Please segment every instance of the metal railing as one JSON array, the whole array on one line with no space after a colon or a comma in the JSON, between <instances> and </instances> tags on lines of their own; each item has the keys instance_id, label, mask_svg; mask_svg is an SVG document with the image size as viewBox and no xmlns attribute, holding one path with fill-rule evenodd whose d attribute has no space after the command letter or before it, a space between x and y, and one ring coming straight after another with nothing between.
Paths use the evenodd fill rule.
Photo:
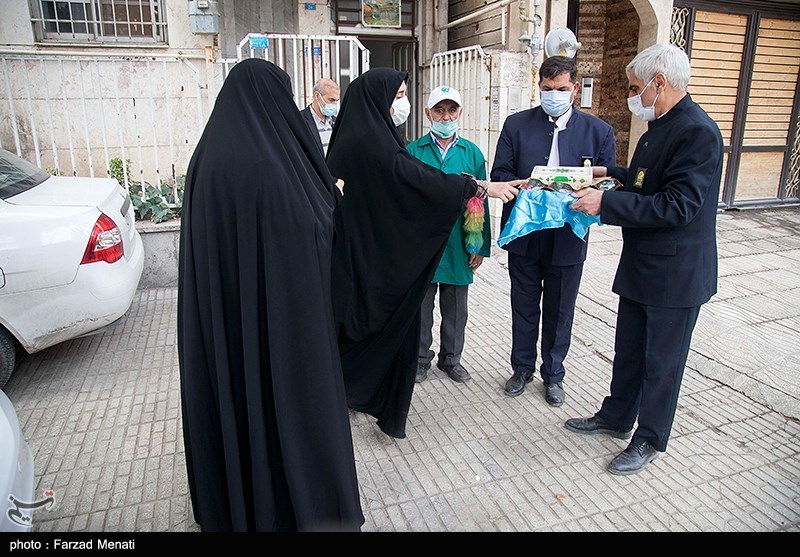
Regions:
<instances>
[{"instance_id":1,"label":"metal railing","mask_svg":"<svg viewBox=\"0 0 800 557\"><path fill-rule=\"evenodd\" d=\"M65 53L41 55L0 51L0 146L54 174L95 177L111 177L115 169L124 186L140 186L143 199L147 197L144 185L174 184L183 176L219 90L230 68L239 59L210 62L204 58L161 55L125 56L107 53L90 56L77 56ZM297 35L264 35L272 48L260 53L249 49L252 40L249 34L240 45L240 56L266 56L285 70L292 78L297 105L302 108L311 101L313 84L320 76L335 79L343 87L369 68L369 52L357 39L350 37L320 37ZM120 164L131 171L120 173Z\"/></svg>"},{"instance_id":2,"label":"metal railing","mask_svg":"<svg viewBox=\"0 0 800 557\"><path fill-rule=\"evenodd\" d=\"M155 183L172 182L184 172L204 125L208 109L202 91L206 86L201 71L202 66L187 58L148 56L25 56L0 53L0 146L21 156L54 174L96 177L111 176L111 159L130 161L131 175L125 174L124 180Z\"/></svg>"},{"instance_id":3,"label":"metal railing","mask_svg":"<svg viewBox=\"0 0 800 557\"><path fill-rule=\"evenodd\" d=\"M251 33L244 37L237 47L237 60L228 59L220 61L226 66L225 75L232 64L239 60L256 57L267 59L285 70L291 78L296 105L300 108L304 108L312 101L314 84L321 78L331 79L339 84L342 92L350 82L369 69L370 53L356 37L348 36L326 36L263 34Z\"/></svg>"}]
</instances>

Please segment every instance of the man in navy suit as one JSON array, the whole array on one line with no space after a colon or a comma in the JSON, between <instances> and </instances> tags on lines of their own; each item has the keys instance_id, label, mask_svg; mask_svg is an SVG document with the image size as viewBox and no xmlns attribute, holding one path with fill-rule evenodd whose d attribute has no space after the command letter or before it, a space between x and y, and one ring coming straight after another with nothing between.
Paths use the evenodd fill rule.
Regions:
<instances>
[{"instance_id":1,"label":"man in navy suit","mask_svg":"<svg viewBox=\"0 0 800 557\"><path fill-rule=\"evenodd\" d=\"M540 317L542 322L540 374L545 384L545 399L551 406L560 406L566 400L562 382L565 375L564 362L569 348L575 306L584 262L586 258L588 235L584 238L576 237L568 224L561 228L537 231L506 244L511 285L512 327L511 378L506 382L504 391L507 396L517 396L523 393L527 383L533 380L536 367ZM491 176L491 180L504 181L529 177L534 166L603 166L616 164L616 146L613 128L598 118L572 107L579 87L576 66L571 58L557 56L545 59L540 69L541 106L514 114L506 119L498 141ZM508 222L514 202L503 205L501 228Z\"/></svg>"},{"instance_id":2,"label":"man in navy suit","mask_svg":"<svg viewBox=\"0 0 800 557\"><path fill-rule=\"evenodd\" d=\"M691 71L686 52L672 45L655 45L639 53L626 68L629 82L628 105L633 114L648 122L648 131L641 136L628 168L607 168L608 173L624 183L623 190L582 192L572 207L591 215L599 215L603 223L622 226L623 247L612 291L620 295L610 393L595 416L568 419L565 428L581 434L607 434L620 439L628 438L638 418L638 426L628 447L613 459L607 469L614 475L636 474L667 448L693 329L701 306L717 292L716 216L723 163L723 141L717 124L686 93Z\"/></svg>"}]
</instances>

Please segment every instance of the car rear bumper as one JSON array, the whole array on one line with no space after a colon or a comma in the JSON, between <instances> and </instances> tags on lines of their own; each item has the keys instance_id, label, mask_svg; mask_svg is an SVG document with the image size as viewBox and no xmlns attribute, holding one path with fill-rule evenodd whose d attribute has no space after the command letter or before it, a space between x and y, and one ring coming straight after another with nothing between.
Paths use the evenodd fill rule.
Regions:
<instances>
[{"instance_id":1,"label":"car rear bumper","mask_svg":"<svg viewBox=\"0 0 800 557\"><path fill-rule=\"evenodd\" d=\"M144 265L144 250L141 238L137 231L129 244L130 254L114 263L99 262L81 265L72 283L56 287L26 292L4 297L2 301L2 311L5 316L17 316L14 321L8 323L10 329L28 353L33 353L67 340L73 339L103 328L119 319L127 312L137 289Z\"/></svg>"}]
</instances>

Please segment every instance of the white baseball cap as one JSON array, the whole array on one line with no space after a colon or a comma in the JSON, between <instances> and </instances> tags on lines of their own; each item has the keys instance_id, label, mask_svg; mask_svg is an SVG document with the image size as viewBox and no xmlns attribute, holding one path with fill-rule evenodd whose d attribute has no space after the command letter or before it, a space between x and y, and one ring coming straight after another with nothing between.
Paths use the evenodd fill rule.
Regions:
<instances>
[{"instance_id":1,"label":"white baseball cap","mask_svg":"<svg viewBox=\"0 0 800 557\"><path fill-rule=\"evenodd\" d=\"M462 101L460 93L454 88L447 86L440 86L433 89L428 99L427 108L431 109L440 102L444 100L451 100L461 107Z\"/></svg>"}]
</instances>

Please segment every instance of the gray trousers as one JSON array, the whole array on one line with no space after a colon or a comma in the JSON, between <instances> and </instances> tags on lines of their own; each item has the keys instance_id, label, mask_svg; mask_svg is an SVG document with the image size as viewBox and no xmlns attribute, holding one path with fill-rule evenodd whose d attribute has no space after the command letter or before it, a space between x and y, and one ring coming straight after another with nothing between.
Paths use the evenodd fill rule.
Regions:
<instances>
[{"instance_id":1,"label":"gray trousers","mask_svg":"<svg viewBox=\"0 0 800 557\"><path fill-rule=\"evenodd\" d=\"M431 363L435 355L434 351L430 349L433 341L432 335L434 302L438 290L441 316L440 337L440 344L437 364L447 366L455 366L459 364L464 346L465 336L465 330L468 314L468 285L460 286L436 283L431 283L428 288L420 310L421 331L420 335L419 364L427 365Z\"/></svg>"}]
</instances>

